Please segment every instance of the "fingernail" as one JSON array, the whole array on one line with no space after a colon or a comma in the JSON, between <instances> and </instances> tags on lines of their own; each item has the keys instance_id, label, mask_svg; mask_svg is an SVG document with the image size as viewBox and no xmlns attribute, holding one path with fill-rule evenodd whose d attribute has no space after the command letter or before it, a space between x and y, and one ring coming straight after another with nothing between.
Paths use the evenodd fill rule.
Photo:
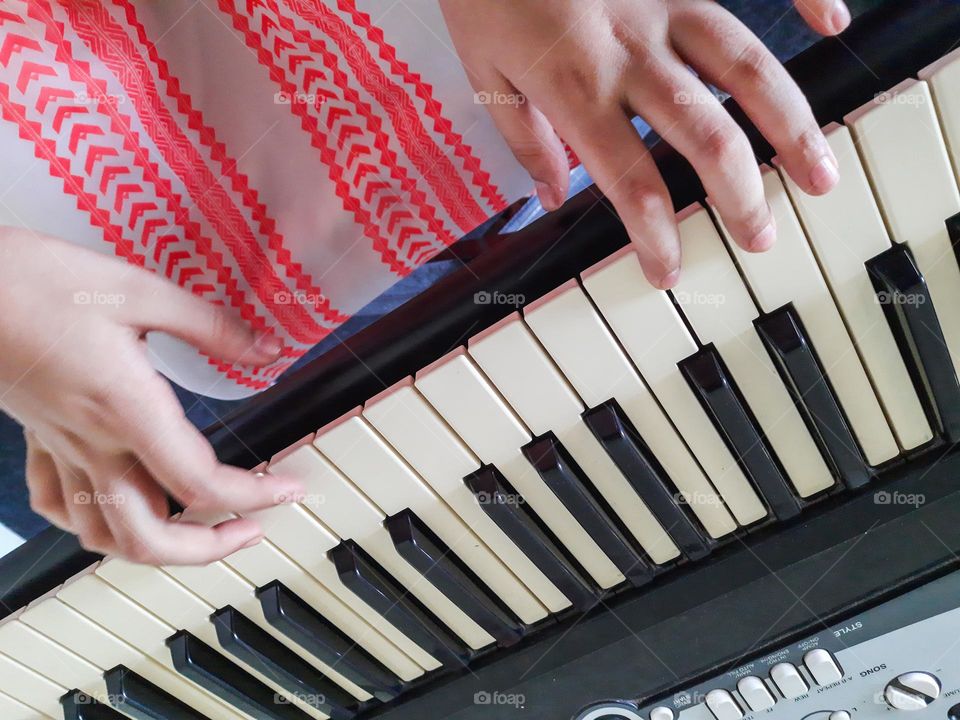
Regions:
<instances>
[{"instance_id":1,"label":"fingernail","mask_svg":"<svg viewBox=\"0 0 960 720\"><path fill-rule=\"evenodd\" d=\"M845 3L841 0L837 0L831 13L830 20L831 26L834 32L838 34L847 28L851 20L851 15Z\"/></svg>"},{"instance_id":2,"label":"fingernail","mask_svg":"<svg viewBox=\"0 0 960 720\"><path fill-rule=\"evenodd\" d=\"M246 549L254 546L261 542L263 538L263 534L258 534L252 538L246 543L243 545L241 549Z\"/></svg>"},{"instance_id":3,"label":"fingernail","mask_svg":"<svg viewBox=\"0 0 960 720\"><path fill-rule=\"evenodd\" d=\"M751 252L762 252L767 250L774 245L776 237L775 223L771 220L766 226L751 239L747 246L747 250Z\"/></svg>"},{"instance_id":4,"label":"fingernail","mask_svg":"<svg viewBox=\"0 0 960 720\"><path fill-rule=\"evenodd\" d=\"M565 198L559 187L551 184L539 181L535 181L535 186L538 197L545 210L552 211L558 209L563 203Z\"/></svg>"},{"instance_id":5,"label":"fingernail","mask_svg":"<svg viewBox=\"0 0 960 720\"><path fill-rule=\"evenodd\" d=\"M255 348L259 351L267 355L274 356L278 356L282 350L282 344L279 339L269 332L264 332L257 336L255 343Z\"/></svg>"},{"instance_id":6,"label":"fingernail","mask_svg":"<svg viewBox=\"0 0 960 720\"><path fill-rule=\"evenodd\" d=\"M839 180L839 174L835 160L829 156L823 156L810 172L810 182L813 189L819 193L825 193L829 191L836 185Z\"/></svg>"},{"instance_id":7,"label":"fingernail","mask_svg":"<svg viewBox=\"0 0 960 720\"><path fill-rule=\"evenodd\" d=\"M662 290L668 290L674 287L678 281L680 276L680 270L677 268L668 272L661 277L657 287Z\"/></svg>"}]
</instances>

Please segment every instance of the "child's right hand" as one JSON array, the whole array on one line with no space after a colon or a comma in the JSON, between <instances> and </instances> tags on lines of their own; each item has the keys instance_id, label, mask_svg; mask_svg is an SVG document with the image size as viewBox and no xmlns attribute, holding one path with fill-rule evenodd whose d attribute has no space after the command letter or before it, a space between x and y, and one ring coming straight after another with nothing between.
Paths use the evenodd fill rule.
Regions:
<instances>
[{"instance_id":1,"label":"child's right hand","mask_svg":"<svg viewBox=\"0 0 960 720\"><path fill-rule=\"evenodd\" d=\"M218 307L145 270L54 239L13 228L0 228L0 408L23 424L27 441L27 478L32 508L54 524L77 535L86 549L152 564L206 564L258 540L262 534L256 521L235 518L212 528L168 520L167 493L183 505L224 512L247 512L290 500L303 490L295 481L272 477L256 478L249 472L219 464L207 440L188 422L170 385L150 367L143 336L154 329L176 336L218 359L254 365L273 362L280 349L270 336L255 337L248 327Z\"/></svg>"}]
</instances>

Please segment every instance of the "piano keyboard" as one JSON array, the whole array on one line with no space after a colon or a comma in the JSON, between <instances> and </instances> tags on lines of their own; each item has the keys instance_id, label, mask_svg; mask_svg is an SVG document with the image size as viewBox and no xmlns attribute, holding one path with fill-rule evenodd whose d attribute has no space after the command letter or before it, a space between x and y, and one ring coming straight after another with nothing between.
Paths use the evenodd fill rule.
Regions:
<instances>
[{"instance_id":1,"label":"piano keyboard","mask_svg":"<svg viewBox=\"0 0 960 720\"><path fill-rule=\"evenodd\" d=\"M266 533L263 542L206 567L148 567L106 558L0 622L0 712L5 719L297 720L353 717L389 702L440 673L462 670L491 649L510 647L562 617L589 610L610 595L703 557L731 538L797 515L821 497L866 484L878 469L940 437L960 440L960 267L953 248L960 237L960 50L824 130L841 167L839 187L826 197L807 197L774 166L761 168L779 243L766 254L748 254L733 245L707 206L693 205L678 215L685 260L680 284L670 293L650 288L631 249L619 251L493 325L342 417L276 454L259 470L298 477L307 488L304 501L254 513Z\"/></svg>"}]
</instances>

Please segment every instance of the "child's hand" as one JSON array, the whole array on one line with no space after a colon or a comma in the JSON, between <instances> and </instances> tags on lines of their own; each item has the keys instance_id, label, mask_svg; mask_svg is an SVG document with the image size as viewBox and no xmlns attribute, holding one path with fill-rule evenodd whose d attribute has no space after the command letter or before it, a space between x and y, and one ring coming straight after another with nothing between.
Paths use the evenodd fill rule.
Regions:
<instances>
[{"instance_id":1,"label":"child's hand","mask_svg":"<svg viewBox=\"0 0 960 720\"><path fill-rule=\"evenodd\" d=\"M637 249L647 278L657 287L668 288L677 282L681 253L670 195L643 143L628 120L637 113L692 163L732 236L746 250L761 251L772 245L776 232L763 193L757 163L745 135L687 66L692 67L702 78L732 94L777 151L786 171L807 192L820 195L831 189L838 179L836 162L800 90L760 40L721 6L707 0L440 0L448 27L474 88L490 97L489 111L515 155L532 176L544 206L551 210L562 203L568 188L567 162L557 132L576 152L601 189L615 205ZM807 23L823 34L839 33L851 18L840 0L795 0ZM520 92L527 102L514 102Z\"/></svg>"},{"instance_id":2,"label":"child's hand","mask_svg":"<svg viewBox=\"0 0 960 720\"><path fill-rule=\"evenodd\" d=\"M216 358L260 365L276 358L275 340L255 338L248 328L221 310L147 271L69 244L16 229L0 228L0 407L24 424L28 447L27 478L33 508L51 522L78 535L84 548L148 563L204 564L224 556L261 537L256 521L234 519L212 528L168 520L167 492L184 505L239 513L269 506L302 491L296 482L270 477L257 479L250 473L218 463L209 444L187 420L170 386L152 369L145 352L144 333L158 329L181 338Z\"/></svg>"}]
</instances>

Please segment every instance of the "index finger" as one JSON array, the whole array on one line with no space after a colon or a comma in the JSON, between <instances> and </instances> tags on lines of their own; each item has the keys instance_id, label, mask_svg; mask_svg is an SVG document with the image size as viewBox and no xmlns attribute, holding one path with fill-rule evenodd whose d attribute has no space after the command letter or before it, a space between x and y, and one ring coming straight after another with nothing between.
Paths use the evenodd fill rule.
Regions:
<instances>
[{"instance_id":1,"label":"index finger","mask_svg":"<svg viewBox=\"0 0 960 720\"><path fill-rule=\"evenodd\" d=\"M653 286L660 289L668 289L677 283L680 266L680 246L673 205L670 194L646 145L622 109L618 107L589 118L578 119L560 130L601 190L614 205L638 254L645 275Z\"/></svg>"},{"instance_id":2,"label":"index finger","mask_svg":"<svg viewBox=\"0 0 960 720\"><path fill-rule=\"evenodd\" d=\"M159 376L152 372L140 378L140 388L135 402L119 398L118 415L127 421L123 437L129 451L142 462L148 473L185 508L195 504L212 510L241 513L269 507L292 500L303 492L302 484L297 480L273 476L256 477L253 473L220 463L207 439L190 423L171 389Z\"/></svg>"},{"instance_id":3,"label":"index finger","mask_svg":"<svg viewBox=\"0 0 960 720\"><path fill-rule=\"evenodd\" d=\"M231 518L212 526L169 518L163 492L142 466L129 456L122 456L107 462L99 471L115 478L111 482L111 492L123 500L104 508L103 516L112 533L123 556L135 562L156 565L205 565L225 557L260 540L263 534L257 521L244 518Z\"/></svg>"}]
</instances>

